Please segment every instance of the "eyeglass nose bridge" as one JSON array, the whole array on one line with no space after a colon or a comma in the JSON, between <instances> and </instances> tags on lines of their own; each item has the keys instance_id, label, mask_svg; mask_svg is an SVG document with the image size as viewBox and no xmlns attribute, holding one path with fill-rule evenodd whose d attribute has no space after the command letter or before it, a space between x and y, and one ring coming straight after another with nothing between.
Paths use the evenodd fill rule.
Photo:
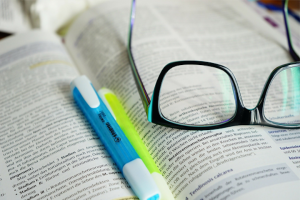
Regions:
<instances>
[{"instance_id":1,"label":"eyeglass nose bridge","mask_svg":"<svg viewBox=\"0 0 300 200\"><path fill-rule=\"evenodd\" d=\"M260 111L256 106L256 108L252 110L248 110L250 111L250 124L253 125L261 124Z\"/></svg>"}]
</instances>

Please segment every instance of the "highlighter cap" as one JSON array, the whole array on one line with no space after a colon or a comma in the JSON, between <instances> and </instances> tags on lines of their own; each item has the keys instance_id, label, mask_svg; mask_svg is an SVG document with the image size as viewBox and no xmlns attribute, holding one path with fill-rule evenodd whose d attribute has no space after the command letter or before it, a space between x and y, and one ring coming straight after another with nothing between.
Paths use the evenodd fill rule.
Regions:
<instances>
[{"instance_id":1,"label":"highlighter cap","mask_svg":"<svg viewBox=\"0 0 300 200\"><path fill-rule=\"evenodd\" d=\"M172 193L171 192L168 186L166 181L162 175L156 172L153 172L151 175L158 187L161 193L161 200L175 200Z\"/></svg>"},{"instance_id":2,"label":"highlighter cap","mask_svg":"<svg viewBox=\"0 0 300 200\"><path fill-rule=\"evenodd\" d=\"M78 77L71 82L71 92L73 93L75 88L77 88L80 94L83 98L89 107L94 108L96 108L100 106L100 102L94 89L89 79L84 75Z\"/></svg>"},{"instance_id":3,"label":"highlighter cap","mask_svg":"<svg viewBox=\"0 0 300 200\"><path fill-rule=\"evenodd\" d=\"M130 185L131 185L134 192L141 200L159 200L161 196L161 195L155 183L148 170L144 164L141 159L138 158L124 165L123 170L123 174L126 179Z\"/></svg>"}]
</instances>

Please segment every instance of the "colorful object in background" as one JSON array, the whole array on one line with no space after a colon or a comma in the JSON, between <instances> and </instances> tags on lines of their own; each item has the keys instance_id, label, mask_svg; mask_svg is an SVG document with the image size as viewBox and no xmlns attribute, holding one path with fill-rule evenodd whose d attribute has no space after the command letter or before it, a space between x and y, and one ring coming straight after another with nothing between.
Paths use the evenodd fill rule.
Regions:
<instances>
[{"instance_id":1,"label":"colorful object in background","mask_svg":"<svg viewBox=\"0 0 300 200\"><path fill-rule=\"evenodd\" d=\"M263 3L261 4L273 5L278 7L282 7L282 0L260 0L257 2ZM289 8L292 9L300 9L300 0L290 0L289 3Z\"/></svg>"},{"instance_id":2,"label":"colorful object in background","mask_svg":"<svg viewBox=\"0 0 300 200\"><path fill-rule=\"evenodd\" d=\"M258 1L258 5L259 5L264 8L272 11L277 11L282 12L282 5L274 4L263 3L262 1ZM300 16L298 15L290 9L288 9L288 11L289 15L295 19L296 21L300 23ZM300 5L300 0L299 2L299 7Z\"/></svg>"}]
</instances>

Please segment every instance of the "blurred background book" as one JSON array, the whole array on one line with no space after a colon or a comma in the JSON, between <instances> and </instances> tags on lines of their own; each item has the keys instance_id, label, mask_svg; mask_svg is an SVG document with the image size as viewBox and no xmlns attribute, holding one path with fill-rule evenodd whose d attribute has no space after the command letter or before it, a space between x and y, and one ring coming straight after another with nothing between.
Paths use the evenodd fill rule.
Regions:
<instances>
[{"instance_id":1,"label":"blurred background book","mask_svg":"<svg viewBox=\"0 0 300 200\"><path fill-rule=\"evenodd\" d=\"M94 6L100 2L105 1L103 0L41 0L0 0L0 31L6 33L16 33L21 32L32 29L40 29L50 31L56 31L63 26L69 22L81 13L91 7Z\"/></svg>"},{"instance_id":2,"label":"blurred background book","mask_svg":"<svg viewBox=\"0 0 300 200\"><path fill-rule=\"evenodd\" d=\"M39 29L56 32L63 36L66 33L68 26L79 14L105 0L27 0L0 0L0 38L5 37L10 34L27 31L33 29ZM249 0L240 0L245 2L250 7L255 10L258 14L268 21L271 26L283 34L285 34L282 16L280 9L282 4L282 0L261 0L257 1ZM295 44L300 47L300 0L289 0L289 6L294 16L291 20L291 28L292 34Z\"/></svg>"}]
</instances>

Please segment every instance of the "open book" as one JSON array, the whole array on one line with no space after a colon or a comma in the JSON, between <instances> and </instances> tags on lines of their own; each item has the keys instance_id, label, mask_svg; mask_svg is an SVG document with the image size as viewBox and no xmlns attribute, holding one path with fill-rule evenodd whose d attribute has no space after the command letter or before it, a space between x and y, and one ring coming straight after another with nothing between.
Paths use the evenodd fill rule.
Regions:
<instances>
[{"instance_id":1,"label":"open book","mask_svg":"<svg viewBox=\"0 0 300 200\"><path fill-rule=\"evenodd\" d=\"M195 131L177 130L155 125L148 122L131 73L126 48L130 6L130 1L121 0L105 2L83 14L75 21L63 43L57 36L51 33L35 31L15 35L0 42L0 200L23 199L45 200L56 199L99 199L103 200L116 199L137 199L124 178L121 174L74 102L70 93L70 83L77 75L84 74L88 76L96 88L106 87L114 91L119 98L166 180L176 200L227 199L300 199L300 130L288 130L257 126L237 126L224 129L205 131ZM176 10L176 6L185 6L181 1L161 2L151 1L151 5L145 5L149 13L157 18L156 24L151 24L161 30L166 27L173 37L159 36L164 31L155 31L155 39L160 47L153 53L179 51L186 54L174 54L174 60L187 59L199 59L219 63L229 67L236 76L241 89L244 102L249 108L257 103L260 92L268 75L274 67L291 61L289 55L285 49L285 38L278 34L240 1L232 0L206 0L192 8L201 10L201 23L192 24L193 28L186 25L187 30L200 30L205 28L207 32L203 35L190 31L184 31L186 40L182 40L170 21L172 12L163 12L167 5ZM150 65L141 66L141 73L148 91L152 92L159 71L152 70L150 62L143 62ZM212 54L206 53L201 46L205 43L210 50L225 49ZM136 59L142 60L147 52L138 52ZM146 44L142 37L138 39L136 46ZM181 43L174 49L174 43L177 39ZM146 31L149 24L144 24Z\"/></svg>"}]
</instances>

